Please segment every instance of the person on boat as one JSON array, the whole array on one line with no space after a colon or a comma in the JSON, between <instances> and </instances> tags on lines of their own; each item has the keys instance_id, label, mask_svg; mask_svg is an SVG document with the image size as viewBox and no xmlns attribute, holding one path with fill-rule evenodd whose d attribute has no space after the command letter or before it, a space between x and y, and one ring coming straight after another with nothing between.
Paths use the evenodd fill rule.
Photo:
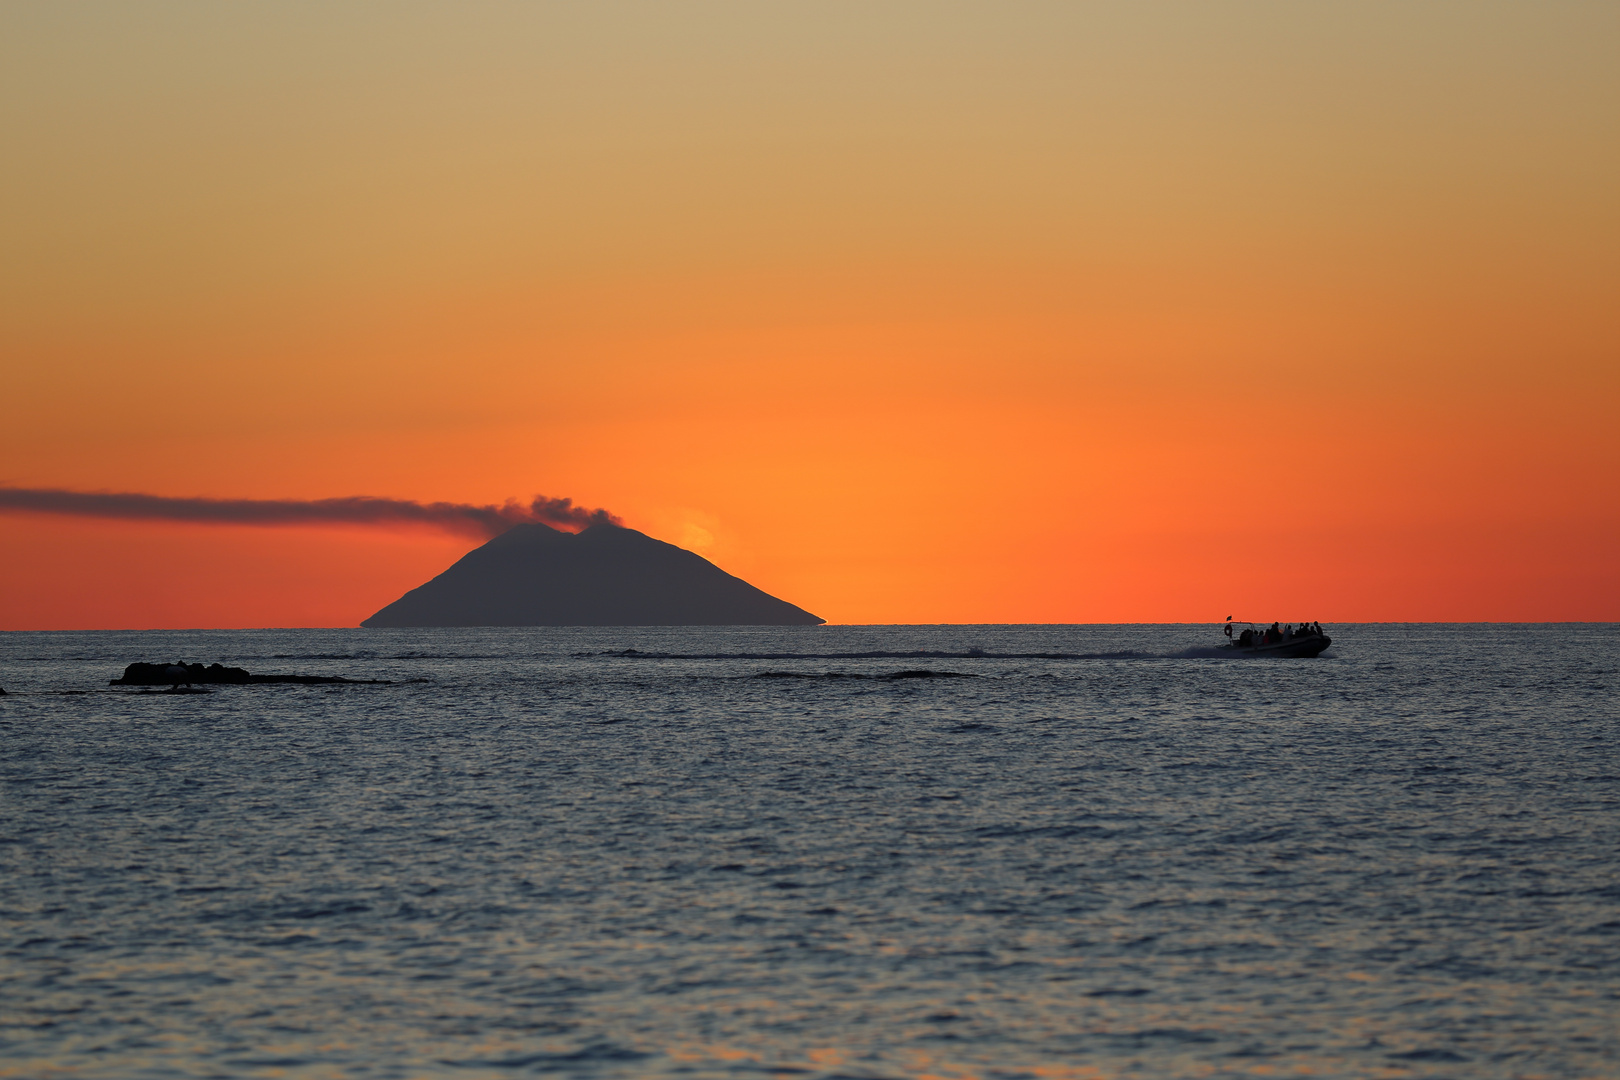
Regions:
<instances>
[{"instance_id":1,"label":"person on boat","mask_svg":"<svg viewBox=\"0 0 1620 1080\"><path fill-rule=\"evenodd\" d=\"M1250 629L1244 629L1238 638L1238 644L1243 647L1252 647L1254 644L1254 632L1252 628Z\"/></svg>"},{"instance_id":2,"label":"person on boat","mask_svg":"<svg viewBox=\"0 0 1620 1080\"><path fill-rule=\"evenodd\" d=\"M1267 634L1266 644L1279 643L1282 639L1282 633L1279 623L1274 621Z\"/></svg>"}]
</instances>

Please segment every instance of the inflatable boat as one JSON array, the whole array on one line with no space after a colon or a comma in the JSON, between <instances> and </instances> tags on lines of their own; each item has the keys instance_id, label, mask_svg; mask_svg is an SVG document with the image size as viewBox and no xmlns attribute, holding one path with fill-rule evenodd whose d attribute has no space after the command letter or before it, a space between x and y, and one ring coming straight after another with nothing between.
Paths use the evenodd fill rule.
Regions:
<instances>
[{"instance_id":1,"label":"inflatable boat","mask_svg":"<svg viewBox=\"0 0 1620 1080\"><path fill-rule=\"evenodd\" d=\"M1250 623L1234 623L1229 616L1223 630L1229 641L1219 648L1235 656L1250 657L1308 658L1317 656L1331 645L1333 639L1321 631L1320 625L1302 625L1297 629L1274 623L1269 627L1259 627Z\"/></svg>"}]
</instances>

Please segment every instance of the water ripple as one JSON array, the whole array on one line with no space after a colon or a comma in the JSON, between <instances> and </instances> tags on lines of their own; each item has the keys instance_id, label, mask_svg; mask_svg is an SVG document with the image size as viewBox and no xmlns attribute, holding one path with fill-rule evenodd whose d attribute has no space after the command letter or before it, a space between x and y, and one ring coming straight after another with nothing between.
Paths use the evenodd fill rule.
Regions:
<instances>
[{"instance_id":1,"label":"water ripple","mask_svg":"<svg viewBox=\"0 0 1620 1080\"><path fill-rule=\"evenodd\" d=\"M1418 627L1334 627L1335 655L1312 661L1213 661L1195 628L975 627L170 632L0 635L0 1076L105 1077L996 1077L1279 1075L1451 1077L1600 1076L1613 1070L1620 928L1615 627ZM224 686L194 697L103 690L127 662L161 658L394 681L374 686Z\"/></svg>"}]
</instances>

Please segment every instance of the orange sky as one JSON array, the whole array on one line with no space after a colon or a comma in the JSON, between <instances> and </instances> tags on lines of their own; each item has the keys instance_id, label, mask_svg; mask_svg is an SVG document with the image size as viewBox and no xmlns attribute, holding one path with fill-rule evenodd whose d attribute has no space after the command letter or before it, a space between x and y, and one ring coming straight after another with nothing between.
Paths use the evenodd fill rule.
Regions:
<instances>
[{"instance_id":1,"label":"orange sky","mask_svg":"<svg viewBox=\"0 0 1620 1080\"><path fill-rule=\"evenodd\" d=\"M0 14L0 291L0 484L188 496L316 498L357 494L483 503L542 492L602 507L834 622L899 622L1592 619L1620 616L1620 7L1471 4L930 4L16 5ZM428 531L162 525L0 515L0 628L351 625L449 564L470 542Z\"/></svg>"}]
</instances>

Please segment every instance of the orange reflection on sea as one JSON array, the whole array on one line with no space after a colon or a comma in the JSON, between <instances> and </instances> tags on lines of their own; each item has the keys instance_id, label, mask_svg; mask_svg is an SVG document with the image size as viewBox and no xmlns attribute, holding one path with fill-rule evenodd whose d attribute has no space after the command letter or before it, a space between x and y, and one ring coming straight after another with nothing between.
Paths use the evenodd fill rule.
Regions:
<instances>
[{"instance_id":1,"label":"orange reflection on sea","mask_svg":"<svg viewBox=\"0 0 1620 1080\"><path fill-rule=\"evenodd\" d=\"M742 1061L761 1061L761 1055L756 1052L741 1049L721 1044L681 1044L667 1049L665 1052L670 1059L682 1063L693 1064L711 1061L737 1062Z\"/></svg>"}]
</instances>

